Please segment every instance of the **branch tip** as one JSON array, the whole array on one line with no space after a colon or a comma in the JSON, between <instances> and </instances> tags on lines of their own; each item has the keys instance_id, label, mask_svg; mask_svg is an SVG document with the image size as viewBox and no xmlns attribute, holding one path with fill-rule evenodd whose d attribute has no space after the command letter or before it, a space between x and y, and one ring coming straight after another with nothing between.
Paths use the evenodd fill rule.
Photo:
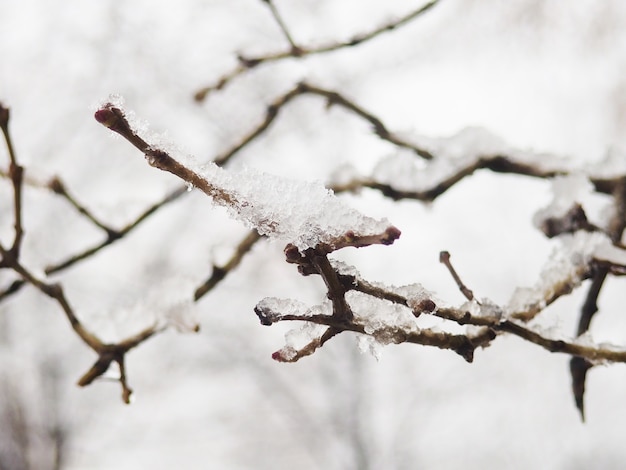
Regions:
<instances>
[{"instance_id":1,"label":"branch tip","mask_svg":"<svg viewBox=\"0 0 626 470\"><path fill-rule=\"evenodd\" d=\"M1 101L0 104L0 128L4 131L8 130L8 125L10 117L10 108L6 107Z\"/></svg>"}]
</instances>

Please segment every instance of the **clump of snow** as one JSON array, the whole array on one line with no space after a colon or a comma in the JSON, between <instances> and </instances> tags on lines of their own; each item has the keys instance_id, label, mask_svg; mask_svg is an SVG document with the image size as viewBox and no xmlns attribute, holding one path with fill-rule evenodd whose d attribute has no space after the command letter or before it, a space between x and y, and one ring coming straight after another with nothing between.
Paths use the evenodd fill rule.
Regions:
<instances>
[{"instance_id":1,"label":"clump of snow","mask_svg":"<svg viewBox=\"0 0 626 470\"><path fill-rule=\"evenodd\" d=\"M376 360L380 360L382 356L382 350L385 345L382 344L372 336L364 335L357 335L357 347L361 353L368 353L373 356Z\"/></svg>"},{"instance_id":2,"label":"clump of snow","mask_svg":"<svg viewBox=\"0 0 626 470\"><path fill-rule=\"evenodd\" d=\"M357 269L353 266L341 261L333 259L329 259L331 265L336 272L340 275L351 276L358 280L362 279L360 274Z\"/></svg>"},{"instance_id":3,"label":"clump of snow","mask_svg":"<svg viewBox=\"0 0 626 470\"><path fill-rule=\"evenodd\" d=\"M434 301L434 294L419 283L412 284L399 287L393 287L391 288L393 292L406 298L408 307L415 311L420 311L423 307L425 301ZM435 302L435 309L437 302Z\"/></svg>"},{"instance_id":4,"label":"clump of snow","mask_svg":"<svg viewBox=\"0 0 626 470\"><path fill-rule=\"evenodd\" d=\"M384 291L393 293L405 299L407 306L415 312L422 312L427 305L432 306L431 312L434 311L439 303L434 294L419 283L415 283L408 285L400 286L388 285L380 282L364 281L360 274L356 268L341 261L330 259L331 267L340 275L353 277L356 283L361 282L365 282L370 286Z\"/></svg>"},{"instance_id":5,"label":"clump of snow","mask_svg":"<svg viewBox=\"0 0 626 470\"><path fill-rule=\"evenodd\" d=\"M408 332L419 332L415 317L409 308L385 300L379 299L363 293L354 291L349 291L346 295L346 299L354 314L354 319L355 323L362 325L366 334L373 336L379 343L384 344L394 343L397 331Z\"/></svg>"},{"instance_id":6,"label":"clump of snow","mask_svg":"<svg viewBox=\"0 0 626 470\"><path fill-rule=\"evenodd\" d=\"M612 179L626 174L626 154L623 149L610 148L607 152L604 158L600 161L588 165L586 170L589 175L595 178L603 178Z\"/></svg>"},{"instance_id":7,"label":"clump of snow","mask_svg":"<svg viewBox=\"0 0 626 470\"><path fill-rule=\"evenodd\" d=\"M323 243L332 244L333 241L351 231L358 236L382 234L392 225L386 220L377 220L362 214L344 203L320 182L308 182L293 180L266 173L250 168L225 171L212 163L203 167L199 172L208 182L232 195L232 204L227 205L233 216L245 222L248 226L256 228L259 233L291 243L301 250Z\"/></svg>"},{"instance_id":8,"label":"clump of snow","mask_svg":"<svg viewBox=\"0 0 626 470\"><path fill-rule=\"evenodd\" d=\"M592 259L596 257L596 251L606 249L607 242L611 243L605 234L598 232L577 231L573 234L563 234L556 239L561 243L552 253L548 262L544 267L541 273L539 282L533 288L516 288L506 308L507 313L523 312L530 308L542 308L549 299L561 288L565 285L573 288L579 285Z\"/></svg>"},{"instance_id":9,"label":"clump of snow","mask_svg":"<svg viewBox=\"0 0 626 470\"><path fill-rule=\"evenodd\" d=\"M478 316L480 313L480 306L476 300L469 300L459 306L459 310L460 310L464 312L468 312L473 316Z\"/></svg>"},{"instance_id":10,"label":"clump of snow","mask_svg":"<svg viewBox=\"0 0 626 470\"><path fill-rule=\"evenodd\" d=\"M474 317L484 318L493 320L497 322L502 318L503 312L501 307L486 297L480 299L475 299L466 302L459 307L459 310L470 313Z\"/></svg>"},{"instance_id":11,"label":"clump of snow","mask_svg":"<svg viewBox=\"0 0 626 470\"><path fill-rule=\"evenodd\" d=\"M605 239L595 247L593 254L594 258L600 260L607 261L615 265L626 266L626 250L615 246L613 244L609 238L605 236Z\"/></svg>"},{"instance_id":12,"label":"clump of snow","mask_svg":"<svg viewBox=\"0 0 626 470\"><path fill-rule=\"evenodd\" d=\"M327 326L308 322L304 322L303 324L296 328L289 330L285 335L285 347L282 349L283 353L288 352L292 352L283 357L289 361L295 357L296 352L304 347L312 341L321 337L328 328Z\"/></svg>"},{"instance_id":13,"label":"clump of snow","mask_svg":"<svg viewBox=\"0 0 626 470\"><path fill-rule=\"evenodd\" d=\"M309 307L303 302L293 299L286 299L271 297L267 297L258 302L257 309L274 312L279 316L290 315L294 315L306 317L316 315L332 315L332 304L328 299L321 304L320 304Z\"/></svg>"},{"instance_id":14,"label":"clump of snow","mask_svg":"<svg viewBox=\"0 0 626 470\"><path fill-rule=\"evenodd\" d=\"M548 206L538 211L533 218L533 222L536 227L542 229L545 221L552 218L557 219L565 216L572 207L577 203L581 204L593 193L594 188L587 176L582 173L578 172L563 176L557 176L552 181L552 186L553 200Z\"/></svg>"}]
</instances>

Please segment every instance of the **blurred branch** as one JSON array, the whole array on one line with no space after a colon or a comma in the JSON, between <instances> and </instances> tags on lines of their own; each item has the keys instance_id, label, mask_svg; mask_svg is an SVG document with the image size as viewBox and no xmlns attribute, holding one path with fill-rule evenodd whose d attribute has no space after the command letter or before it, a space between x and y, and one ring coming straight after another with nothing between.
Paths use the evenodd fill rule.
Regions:
<instances>
[{"instance_id":1,"label":"blurred branch","mask_svg":"<svg viewBox=\"0 0 626 470\"><path fill-rule=\"evenodd\" d=\"M594 272L591 283L581 310L577 331L577 336L581 336L588 331L593 317L598 311L597 301L601 290L609 274L609 267L601 266ZM621 177L613 190L613 195L615 203L615 212L609 225L608 233L615 244L619 244L626 229L626 177ZM584 401L585 386L587 373L593 366L592 362L580 357L573 357L570 361L570 371L572 379L572 389L576 405L584 422L585 418Z\"/></svg>"},{"instance_id":2,"label":"blurred branch","mask_svg":"<svg viewBox=\"0 0 626 470\"><path fill-rule=\"evenodd\" d=\"M103 241L81 252L71 256L67 259L49 266L45 268L45 273L48 275L61 271L77 263L86 259L125 236L136 228L144 221L158 210L168 204L176 200L188 191L185 186L180 186L170 192L159 201L146 208L137 218L119 230L113 229L105 229L107 233L107 238Z\"/></svg>"},{"instance_id":3,"label":"blurred branch","mask_svg":"<svg viewBox=\"0 0 626 470\"><path fill-rule=\"evenodd\" d=\"M196 289L194 296L194 300L197 301L209 292L233 270L239 265L243 258L262 237L258 233L256 230L251 230L236 248L235 252L226 264L220 267L214 265L211 275L203 284Z\"/></svg>"},{"instance_id":4,"label":"blurred branch","mask_svg":"<svg viewBox=\"0 0 626 470\"><path fill-rule=\"evenodd\" d=\"M371 188L379 191L385 196L393 200L411 199L429 202L433 201L459 182L479 169L488 169L497 173L508 173L547 179L560 175L567 174L567 170L546 170L521 162L514 161L511 157L502 155L484 155L459 168L455 173L440 181L433 181L431 187L423 190L404 190L395 188L392 184L378 182L375 178L357 178L345 183L332 187L336 192L357 191L363 188Z\"/></svg>"},{"instance_id":5,"label":"blurred branch","mask_svg":"<svg viewBox=\"0 0 626 470\"><path fill-rule=\"evenodd\" d=\"M267 4L275 21L291 47L292 52L294 56L298 56L300 53L300 48L296 44L286 25L278 11L275 5L273 0L261 0Z\"/></svg>"},{"instance_id":6,"label":"blurred branch","mask_svg":"<svg viewBox=\"0 0 626 470\"><path fill-rule=\"evenodd\" d=\"M127 384L124 367L124 357L126 353L162 329L151 327L116 344L103 343L95 334L86 329L77 317L64 294L62 287L58 284L48 284L39 279L22 266L18 260L7 258L7 251L0 245L0 255L2 255L2 262L18 274L28 283L50 298L57 302L65 314L73 330L83 342L98 354L98 359L92 367L77 383L81 386L88 385L106 372L113 361L117 362L120 368L120 376L119 381L122 386L124 402L129 403L131 391Z\"/></svg>"},{"instance_id":7,"label":"blurred branch","mask_svg":"<svg viewBox=\"0 0 626 470\"><path fill-rule=\"evenodd\" d=\"M265 132L278 116L280 110L296 98L307 94L320 96L326 99L328 107L335 105L341 107L347 111L358 116L371 124L376 135L382 139L398 147L412 150L418 155L425 159L432 159L433 157L429 152L403 139L389 131L381 120L341 94L337 92L301 82L291 90L274 100L267 108L265 118L259 125L249 132L235 145L229 150L215 159L214 162L220 166L226 164L235 154L255 140Z\"/></svg>"},{"instance_id":8,"label":"blurred branch","mask_svg":"<svg viewBox=\"0 0 626 470\"><path fill-rule=\"evenodd\" d=\"M287 37L291 47L285 51L259 56L252 57L238 56L239 64L232 70L223 75L215 84L207 86L197 91L194 96L195 100L199 102L204 101L210 92L223 89L234 79L248 71L261 65L280 61L292 58L301 58L313 55L323 54L360 45L369 41L385 33L404 26L428 11L440 1L433 0L429 2L404 16L365 33L357 35L345 42L336 42L317 47L311 47L297 46L290 37L282 21L275 15L275 19ZM274 15L274 11L271 1L263 0L268 3Z\"/></svg>"},{"instance_id":9,"label":"blurred branch","mask_svg":"<svg viewBox=\"0 0 626 470\"><path fill-rule=\"evenodd\" d=\"M8 107L0 103L0 129L3 134L8 152L9 158L9 166L8 175L12 183L13 191L14 238L11 246L4 256L17 259L19 257L21 244L23 236L22 217L22 199L23 167L18 165L16 156L9 129L10 111Z\"/></svg>"},{"instance_id":10,"label":"blurred branch","mask_svg":"<svg viewBox=\"0 0 626 470\"><path fill-rule=\"evenodd\" d=\"M21 196L23 169L18 164L8 129L9 111L4 105L0 104L0 127L4 135L9 155L9 174L13 189L13 204L15 235L12 246L8 249L0 242L0 268L10 269L22 279L22 284L13 283L8 291L15 292L25 283L30 285L57 303L64 313L76 335L90 348L98 354L98 359L94 365L79 381L79 386L87 385L106 372L113 361L117 362L120 368L120 376L119 381L122 386L124 402L129 403L131 390L127 383L124 362L124 356L130 349L134 348L160 330L155 326L147 329L116 344L103 343L97 336L86 328L78 318L66 297L60 284L49 284L39 278L24 266L20 260L20 247L23 237L23 232L21 220L22 213ZM63 190L62 186L57 185L57 190Z\"/></svg>"},{"instance_id":11,"label":"blurred branch","mask_svg":"<svg viewBox=\"0 0 626 470\"><path fill-rule=\"evenodd\" d=\"M67 190L64 184L58 177L54 177L49 183L48 186L55 194L59 195L68 201L78 212L84 216L93 224L107 233L108 238L119 238L119 232L109 227L98 219L84 206L77 201Z\"/></svg>"}]
</instances>

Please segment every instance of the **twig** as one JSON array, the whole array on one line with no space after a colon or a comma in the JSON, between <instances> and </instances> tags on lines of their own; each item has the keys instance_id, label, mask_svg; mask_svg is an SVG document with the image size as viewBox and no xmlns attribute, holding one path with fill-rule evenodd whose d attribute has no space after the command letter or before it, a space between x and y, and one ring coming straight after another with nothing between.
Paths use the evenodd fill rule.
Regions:
<instances>
[{"instance_id":1,"label":"twig","mask_svg":"<svg viewBox=\"0 0 626 470\"><path fill-rule=\"evenodd\" d=\"M139 226L142 222L161 208L179 198L183 195L187 193L187 187L183 185L178 187L170 192L162 199L146 209L134 220L121 229L115 230L107 231L107 238L103 241L93 246L62 261L46 267L45 273L49 275L64 270L80 261L82 261L122 238Z\"/></svg>"},{"instance_id":2,"label":"twig","mask_svg":"<svg viewBox=\"0 0 626 470\"><path fill-rule=\"evenodd\" d=\"M119 230L115 230L107 231L107 238L101 242L93 246L71 256L57 263L47 266L44 271L48 275L60 272L78 263L87 259L101 250L106 247L121 239L140 225L145 220L159 209L167 204L176 200L183 195L187 193L187 188L183 185L172 191L161 200L151 205L134 220ZM0 292L0 301L18 292L26 283L22 279L17 279L10 284L7 288Z\"/></svg>"},{"instance_id":3,"label":"twig","mask_svg":"<svg viewBox=\"0 0 626 470\"><path fill-rule=\"evenodd\" d=\"M122 110L108 103L95 112L94 116L97 121L106 127L122 136L145 155L149 164L154 167L173 174L194 187L201 190L219 204L230 206L238 205L237 195L221 187L217 186L178 162L164 151L151 146L132 129Z\"/></svg>"},{"instance_id":4,"label":"twig","mask_svg":"<svg viewBox=\"0 0 626 470\"><path fill-rule=\"evenodd\" d=\"M196 302L210 291L231 272L239 265L244 257L261 238L257 231L251 230L247 235L239 244L236 249L235 252L226 264L220 267L214 266L210 277L200 286L195 290L194 299Z\"/></svg>"},{"instance_id":5,"label":"twig","mask_svg":"<svg viewBox=\"0 0 626 470\"><path fill-rule=\"evenodd\" d=\"M502 155L491 156L485 155L470 162L464 167L459 168L457 172L440 181L433 181L431 187L421 190L400 190L387 183L381 183L372 178L359 178L341 185L337 185L332 188L336 192L357 191L363 188L371 188L379 191L385 196L395 201L409 199L431 202L443 194L449 189L466 177L471 175L478 169L488 169L494 172L516 174L545 179L567 174L568 170L545 170L520 162L516 162L510 157Z\"/></svg>"},{"instance_id":6,"label":"twig","mask_svg":"<svg viewBox=\"0 0 626 470\"><path fill-rule=\"evenodd\" d=\"M394 21L389 22L369 32L356 36L345 42L337 42L317 47L310 48L299 46L294 47L294 43L290 41L290 49L284 51L266 55L253 57L249 57L239 56L239 64L232 70L221 77L215 84L202 88L195 93L194 99L199 102L204 101L210 92L223 89L227 85L234 79L251 69L261 65L280 61L291 58L300 58L313 55L329 53L346 48L358 46L371 40L386 32L392 31L406 24L425 13L438 3L439 0L433 0L404 16Z\"/></svg>"},{"instance_id":7,"label":"twig","mask_svg":"<svg viewBox=\"0 0 626 470\"><path fill-rule=\"evenodd\" d=\"M353 320L354 316L352 311L345 298L346 290L340 280L338 275L331 265L326 254L315 248L312 248L305 251L304 256L309 259L311 264L322 278L328 290L327 297L331 300L333 307L333 316L340 322L349 322Z\"/></svg>"},{"instance_id":8,"label":"twig","mask_svg":"<svg viewBox=\"0 0 626 470\"><path fill-rule=\"evenodd\" d=\"M440 262L446 266L456 283L459 289L464 296L470 301L474 300L474 296L472 291L463 283L450 261L450 254L446 251L442 251L440 254Z\"/></svg>"},{"instance_id":9,"label":"twig","mask_svg":"<svg viewBox=\"0 0 626 470\"><path fill-rule=\"evenodd\" d=\"M111 228L99 220L84 206L77 201L67 190L64 184L58 177L54 177L48 184L50 190L66 199L78 212L86 217L92 223L107 233L108 238L119 238L119 232Z\"/></svg>"},{"instance_id":10,"label":"twig","mask_svg":"<svg viewBox=\"0 0 626 470\"><path fill-rule=\"evenodd\" d=\"M9 129L10 112L9 108L0 103L0 129L2 130L9 156L9 167L8 174L12 182L13 192L14 234L13 242L9 251L5 256L10 256L18 260L23 237L22 216L22 199L23 167L18 165L16 156Z\"/></svg>"},{"instance_id":11,"label":"twig","mask_svg":"<svg viewBox=\"0 0 626 470\"><path fill-rule=\"evenodd\" d=\"M0 244L0 253L4 262L27 282L35 287L42 293L56 301L62 309L72 328L83 342L98 354L98 359L88 372L84 374L78 382L80 386L88 385L107 371L112 361L119 363L121 375L119 380L123 390L123 400L129 404L131 389L128 387L124 370L124 356L130 349L134 348L160 330L155 327L148 328L138 334L116 344L105 344L96 335L85 328L77 317L64 294L62 287L58 284L48 284L38 278L31 273L16 259L7 257L7 252Z\"/></svg>"},{"instance_id":12,"label":"twig","mask_svg":"<svg viewBox=\"0 0 626 470\"><path fill-rule=\"evenodd\" d=\"M290 44L292 53L295 56L299 56L300 52L300 48L296 44L286 25L278 11L273 1L274 0L261 0L267 4L275 21L278 25L289 44Z\"/></svg>"},{"instance_id":13,"label":"twig","mask_svg":"<svg viewBox=\"0 0 626 470\"><path fill-rule=\"evenodd\" d=\"M308 94L326 98L328 106L339 106L363 119L371 124L375 134L382 139L398 147L411 150L424 159L432 159L433 157L429 152L391 133L380 119L341 94L337 92L301 82L292 89L274 100L267 108L264 120L256 127L245 135L240 142L213 161L220 166L228 162L234 155L264 133L278 116L280 110L297 97Z\"/></svg>"},{"instance_id":14,"label":"twig","mask_svg":"<svg viewBox=\"0 0 626 470\"><path fill-rule=\"evenodd\" d=\"M609 273L609 267L599 267L593 275L591 284L581 310L577 331L577 337L588 331L593 317L598 311L597 301L602 287ZM587 373L593 366L592 362L580 357L573 357L570 361L570 371L572 379L572 390L576 405L584 422L585 419L584 398ZM609 234L614 243L619 243L626 228L626 178L620 178L613 191L613 197L615 201L615 213L610 223Z\"/></svg>"}]
</instances>

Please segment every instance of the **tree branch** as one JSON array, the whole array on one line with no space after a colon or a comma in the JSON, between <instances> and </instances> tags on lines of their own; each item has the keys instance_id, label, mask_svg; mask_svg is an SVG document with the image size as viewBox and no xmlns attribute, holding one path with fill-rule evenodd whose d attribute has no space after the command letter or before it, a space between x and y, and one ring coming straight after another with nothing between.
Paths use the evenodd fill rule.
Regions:
<instances>
[{"instance_id":1,"label":"tree branch","mask_svg":"<svg viewBox=\"0 0 626 470\"><path fill-rule=\"evenodd\" d=\"M284 51L260 56L250 57L238 56L239 63L236 67L219 78L216 83L202 88L195 93L194 99L199 102L204 101L210 92L220 90L227 86L231 81L250 70L261 65L277 62L287 59L302 58L309 56L329 53L363 44L387 32L395 30L409 23L428 11L437 4L440 0L432 0L404 16L365 33L357 35L345 42L336 42L317 47L296 46L290 39L290 48ZM272 5L270 1L265 0L267 4Z\"/></svg>"}]
</instances>

